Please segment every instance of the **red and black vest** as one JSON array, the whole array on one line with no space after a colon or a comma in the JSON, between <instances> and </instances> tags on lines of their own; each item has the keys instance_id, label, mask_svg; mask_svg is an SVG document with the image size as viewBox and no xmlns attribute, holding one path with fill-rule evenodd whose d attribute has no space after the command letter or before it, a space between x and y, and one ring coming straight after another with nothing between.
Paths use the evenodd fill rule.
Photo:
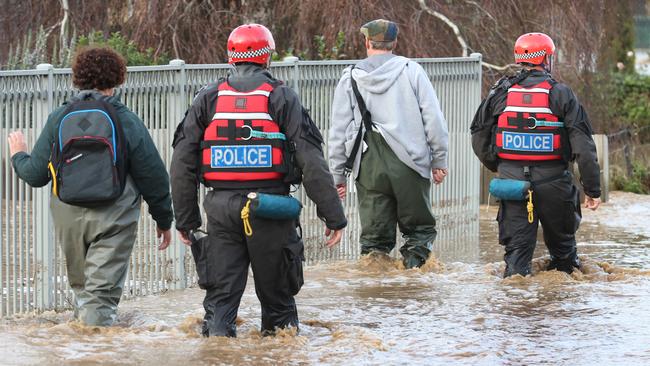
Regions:
<instances>
[{"instance_id":1,"label":"red and black vest","mask_svg":"<svg viewBox=\"0 0 650 366\"><path fill-rule=\"evenodd\" d=\"M281 183L288 170L285 161L287 143L278 125L269 114L269 96L273 89L272 84L264 83L254 90L243 92L235 90L225 81L218 86L218 94L214 116L205 131L202 143L202 181L210 186L217 187L231 186L235 183L241 182L243 186L248 187L256 185L265 186Z\"/></svg>"},{"instance_id":2,"label":"red and black vest","mask_svg":"<svg viewBox=\"0 0 650 366\"><path fill-rule=\"evenodd\" d=\"M516 84L508 89L505 110L498 118L495 140L498 158L506 160L531 161L545 161L560 160L564 158L563 151L564 147L563 138L564 131L563 124L551 110L549 102L549 94L552 87L550 81L546 80L528 89Z\"/></svg>"}]
</instances>

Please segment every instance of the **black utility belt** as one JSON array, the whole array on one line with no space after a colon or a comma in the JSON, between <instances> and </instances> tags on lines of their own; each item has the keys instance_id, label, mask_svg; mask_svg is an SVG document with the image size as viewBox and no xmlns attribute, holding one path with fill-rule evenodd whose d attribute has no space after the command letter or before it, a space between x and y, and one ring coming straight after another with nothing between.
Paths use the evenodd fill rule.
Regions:
<instances>
[{"instance_id":1,"label":"black utility belt","mask_svg":"<svg viewBox=\"0 0 650 366\"><path fill-rule=\"evenodd\" d=\"M544 160L540 161L520 160L515 160L505 159L499 158L499 164L505 164L518 166L523 168L524 167L534 168L537 167L556 167L559 169L561 168L568 171L569 166L567 162L563 160Z\"/></svg>"},{"instance_id":2,"label":"black utility belt","mask_svg":"<svg viewBox=\"0 0 650 366\"><path fill-rule=\"evenodd\" d=\"M261 189L277 188L277 192L273 189L273 194L281 194L288 193L290 186L281 180L270 180L248 181L224 181L204 180L203 178L202 183L209 191L233 191L237 192L241 191L245 191L244 195L251 191L256 191Z\"/></svg>"},{"instance_id":3,"label":"black utility belt","mask_svg":"<svg viewBox=\"0 0 650 366\"><path fill-rule=\"evenodd\" d=\"M507 200L522 201L526 199L532 191L534 191L535 187L567 178L571 177L571 173L566 170L561 174L538 180L521 180L497 178L492 179L489 186L489 190L490 194L502 200Z\"/></svg>"}]
</instances>

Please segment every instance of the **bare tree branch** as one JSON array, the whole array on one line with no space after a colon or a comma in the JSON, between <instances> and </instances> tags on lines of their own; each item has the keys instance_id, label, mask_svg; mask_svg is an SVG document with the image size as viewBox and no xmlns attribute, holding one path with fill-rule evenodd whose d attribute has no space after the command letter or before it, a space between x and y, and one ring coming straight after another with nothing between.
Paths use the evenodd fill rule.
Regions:
<instances>
[{"instance_id":1,"label":"bare tree branch","mask_svg":"<svg viewBox=\"0 0 650 366\"><path fill-rule=\"evenodd\" d=\"M172 44L174 52L174 55L176 59L181 59L180 54L178 46L178 40L177 42L178 35L176 27L171 25L172 24L168 24L168 26L172 31L173 32L172 39Z\"/></svg>"},{"instance_id":2,"label":"bare tree branch","mask_svg":"<svg viewBox=\"0 0 650 366\"><path fill-rule=\"evenodd\" d=\"M61 21L60 36L60 44L62 48L67 42L67 29L69 14L69 5L68 0L60 0L61 6L62 9L64 13L63 17Z\"/></svg>"},{"instance_id":3,"label":"bare tree branch","mask_svg":"<svg viewBox=\"0 0 650 366\"><path fill-rule=\"evenodd\" d=\"M474 6L480 10L486 15L493 21L496 23L498 23L496 19L486 10L479 4L475 1L471 0L466 0L465 2Z\"/></svg>"},{"instance_id":4,"label":"bare tree branch","mask_svg":"<svg viewBox=\"0 0 650 366\"><path fill-rule=\"evenodd\" d=\"M460 32L459 28L456 24L443 14L432 9L426 5L425 0L418 0L420 6L422 10L444 22L444 23L451 28L455 35L458 42L462 49L462 56L467 58L469 48L466 41ZM504 71L518 67L518 64L509 64L502 66L500 66L489 63L483 61L481 66L491 69L499 71ZM473 1L467 1L471 4L477 6L481 10L487 14L490 18L494 20L494 18L486 11Z\"/></svg>"},{"instance_id":5,"label":"bare tree branch","mask_svg":"<svg viewBox=\"0 0 650 366\"><path fill-rule=\"evenodd\" d=\"M482 66L491 69L499 71L506 71L512 69L517 69L521 67L517 64L509 64L501 66L496 65L485 62L482 61Z\"/></svg>"},{"instance_id":6,"label":"bare tree branch","mask_svg":"<svg viewBox=\"0 0 650 366\"><path fill-rule=\"evenodd\" d=\"M457 25L444 15L432 9L426 5L425 0L418 0L419 3L422 10L444 22L448 26L451 28L455 35L457 40L460 45L462 49L462 56L467 58L468 54L468 49L469 49L465 40L461 34L459 29Z\"/></svg>"}]
</instances>

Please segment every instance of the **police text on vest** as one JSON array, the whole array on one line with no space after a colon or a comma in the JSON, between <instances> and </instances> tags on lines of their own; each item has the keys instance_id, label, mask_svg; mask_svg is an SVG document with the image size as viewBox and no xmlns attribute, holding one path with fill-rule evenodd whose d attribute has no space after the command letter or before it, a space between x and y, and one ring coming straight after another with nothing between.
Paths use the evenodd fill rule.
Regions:
<instances>
[{"instance_id":1,"label":"police text on vest","mask_svg":"<svg viewBox=\"0 0 650 366\"><path fill-rule=\"evenodd\" d=\"M540 152L553 152L553 133L517 133L504 131L502 135L503 141L503 149L506 150Z\"/></svg>"},{"instance_id":2,"label":"police text on vest","mask_svg":"<svg viewBox=\"0 0 650 366\"><path fill-rule=\"evenodd\" d=\"M272 149L271 145L225 145L221 146L211 146L211 168L253 168L272 167Z\"/></svg>"}]
</instances>

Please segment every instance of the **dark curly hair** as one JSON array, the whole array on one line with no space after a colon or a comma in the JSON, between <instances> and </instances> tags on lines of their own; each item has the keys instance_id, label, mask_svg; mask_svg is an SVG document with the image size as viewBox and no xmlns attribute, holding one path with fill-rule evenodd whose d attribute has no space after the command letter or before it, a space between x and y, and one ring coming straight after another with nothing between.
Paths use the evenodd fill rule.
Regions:
<instances>
[{"instance_id":1,"label":"dark curly hair","mask_svg":"<svg viewBox=\"0 0 650 366\"><path fill-rule=\"evenodd\" d=\"M73 74L73 84L78 88L82 90L94 89L101 90L106 90L120 85L125 81L126 67L126 61L122 56L112 49L107 47L90 47L81 49L76 55L72 66Z\"/></svg>"}]
</instances>

